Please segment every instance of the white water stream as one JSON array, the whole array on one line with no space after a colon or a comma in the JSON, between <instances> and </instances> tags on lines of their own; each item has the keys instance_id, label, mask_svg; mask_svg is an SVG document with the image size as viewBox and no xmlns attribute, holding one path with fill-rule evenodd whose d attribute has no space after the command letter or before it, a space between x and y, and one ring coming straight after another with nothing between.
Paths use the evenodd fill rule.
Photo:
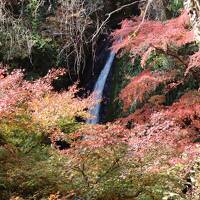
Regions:
<instances>
[{"instance_id":1,"label":"white water stream","mask_svg":"<svg viewBox=\"0 0 200 200\"><path fill-rule=\"evenodd\" d=\"M103 94L104 87L109 73L113 62L114 60L115 54L114 52L110 52L109 56L103 69L100 74L96 83L93 91L95 95L95 97L98 103L93 107L91 108L89 112L93 117L92 119L88 119L87 122L87 123L92 124L97 124L99 121L99 115L101 104L101 102Z\"/></svg>"}]
</instances>

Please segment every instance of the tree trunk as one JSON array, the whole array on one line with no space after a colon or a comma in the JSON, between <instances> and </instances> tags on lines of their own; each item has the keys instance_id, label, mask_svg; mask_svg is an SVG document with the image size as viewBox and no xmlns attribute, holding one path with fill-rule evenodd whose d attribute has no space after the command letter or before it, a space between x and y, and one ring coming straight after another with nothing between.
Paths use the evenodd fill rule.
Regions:
<instances>
[{"instance_id":1,"label":"tree trunk","mask_svg":"<svg viewBox=\"0 0 200 200\"><path fill-rule=\"evenodd\" d=\"M191 24L194 31L195 35L197 41L200 42L200 0L184 0L184 5L185 9L189 12Z\"/></svg>"}]
</instances>

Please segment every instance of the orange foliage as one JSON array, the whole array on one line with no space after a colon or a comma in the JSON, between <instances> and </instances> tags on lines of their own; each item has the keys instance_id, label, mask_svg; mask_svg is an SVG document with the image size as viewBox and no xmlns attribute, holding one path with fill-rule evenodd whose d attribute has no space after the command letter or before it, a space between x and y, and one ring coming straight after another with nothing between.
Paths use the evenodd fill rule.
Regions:
<instances>
[{"instance_id":1,"label":"orange foliage","mask_svg":"<svg viewBox=\"0 0 200 200\"><path fill-rule=\"evenodd\" d=\"M145 70L137 76L133 78L129 84L120 92L119 97L123 102L124 104L124 110L127 110L133 102L142 102L149 96L147 95L154 91L161 83L165 83L165 84L173 80L174 80L175 76L176 76L176 72L174 71L168 72L170 73L154 72L154 73L148 70Z\"/></svg>"},{"instance_id":2,"label":"orange foliage","mask_svg":"<svg viewBox=\"0 0 200 200\"><path fill-rule=\"evenodd\" d=\"M194 41L194 36L193 32L187 29L189 22L189 17L186 11L184 11L181 16L177 18L168 20L164 23L158 21L154 21L146 20L142 23L141 17L135 17L130 20L125 20L122 22L121 29L116 30L112 35L115 41L120 37L122 38L121 42L114 42L113 49L116 53L119 50L124 48L131 52L133 56L137 54L142 56L143 64L144 65L146 58L150 53L150 52L156 48L166 51L169 45L175 45L179 47L190 42ZM148 52L145 54L143 53Z\"/></svg>"},{"instance_id":3,"label":"orange foliage","mask_svg":"<svg viewBox=\"0 0 200 200\"><path fill-rule=\"evenodd\" d=\"M44 77L32 82L24 80L24 77L23 70L15 70L10 73L8 73L5 67L1 66L0 67L0 97L1 95L0 104L0 117L1 117L7 114L13 113L18 108L30 101L34 99L38 99L43 98L43 96L51 92L53 88L50 83L60 75L64 75L65 71L64 69L54 69L50 70L48 74Z\"/></svg>"},{"instance_id":4,"label":"orange foliage","mask_svg":"<svg viewBox=\"0 0 200 200\"><path fill-rule=\"evenodd\" d=\"M130 153L136 159L142 160L147 163L148 162L152 164L146 167L147 169L152 168L168 168L171 164L173 165L179 163L187 164L194 161L194 158L198 157L200 153L198 144L193 142L198 137L194 134L186 129L179 127L178 124L163 112L155 112L149 116L149 121L142 125L136 125L131 131L132 137L129 141Z\"/></svg>"},{"instance_id":5,"label":"orange foliage","mask_svg":"<svg viewBox=\"0 0 200 200\"><path fill-rule=\"evenodd\" d=\"M137 54L141 56L141 66L144 68L149 57L149 56L154 50L162 53L172 57L177 60L180 65L183 72L177 69L171 70L171 72L160 73L158 72L149 72L154 64L153 62L141 73L132 79L130 83L123 89L119 95L119 98L123 101L124 105L124 110L126 110L135 102L143 102L149 98L153 91L155 91L157 87L161 85L161 84L165 86L165 93L181 84L184 84L185 76L192 72L192 75L194 79L198 80L200 75L200 51L191 56L187 57L183 60L177 53L174 49L174 47L181 47L181 46L194 41L194 36L193 31L188 29L189 23L189 18L188 14L185 10L179 17L169 20L165 22L146 20L142 21L141 17L135 17L130 20L124 20L121 25L121 28L117 30L113 33L113 37L115 41L113 44L113 50L117 52L118 50L123 49L129 52L133 60ZM116 39L120 37L123 39L120 42ZM182 73L181 77L176 75ZM188 63L188 57L190 58Z\"/></svg>"},{"instance_id":6,"label":"orange foliage","mask_svg":"<svg viewBox=\"0 0 200 200\"><path fill-rule=\"evenodd\" d=\"M129 130L125 129L123 126L109 123L105 125L100 125L90 126L88 125L84 127L78 132L74 134L70 134L70 135L66 137L70 137L73 141L74 138L85 138L77 142L78 141L76 141L72 143L73 149L67 151L74 151L79 154L80 151L86 151L101 148L111 147L115 145L122 144L126 144L130 135L129 134Z\"/></svg>"},{"instance_id":7,"label":"orange foliage","mask_svg":"<svg viewBox=\"0 0 200 200\"><path fill-rule=\"evenodd\" d=\"M99 125L91 126L87 125L78 132L74 134L66 135L60 133L55 137L60 137L69 141L71 140L71 148L65 150L61 150L61 153L77 161L83 161L88 159L95 152L102 151L106 153L110 152L114 149L119 151L121 145L126 146L127 151L122 158L128 161L132 160L137 163L139 162L144 171L152 171L155 169L159 170L164 170L178 163L187 164L191 164L200 154L200 148L199 144L193 141L199 137L195 133L179 126L174 119L165 112L157 108L153 109L147 106L145 110L140 110L134 115L132 115L134 119L134 126L128 129L122 124L128 119L121 119L112 124L110 123L103 125ZM140 118L140 113L147 117L148 115L148 120L137 121L137 117Z\"/></svg>"},{"instance_id":8,"label":"orange foliage","mask_svg":"<svg viewBox=\"0 0 200 200\"><path fill-rule=\"evenodd\" d=\"M186 70L185 75L189 74L189 73L193 72L193 75L195 72L197 76L199 79L200 73L200 51L197 52L191 56L190 55L188 67Z\"/></svg>"},{"instance_id":9,"label":"orange foliage","mask_svg":"<svg viewBox=\"0 0 200 200\"><path fill-rule=\"evenodd\" d=\"M58 92L53 92L53 91L47 94L42 98L36 98L29 102L29 108L32 112L32 116L34 121L41 124L44 128L48 128L55 127L58 123L58 122L62 120L69 121L73 121L75 116L80 116L84 118L87 118L91 116L85 111L90 107L94 105L95 101L92 95L85 99L81 98L75 97L75 95L78 91L77 85L73 85L75 86L70 87L68 91Z\"/></svg>"},{"instance_id":10,"label":"orange foliage","mask_svg":"<svg viewBox=\"0 0 200 200\"><path fill-rule=\"evenodd\" d=\"M161 110L165 106L158 106L150 104L146 104L140 109L138 109L133 113L124 118L120 118L116 120L116 122L125 126L128 126L126 125L130 124L130 127L134 127L135 124L139 124L142 125L149 122L150 118L151 115L155 112L157 112Z\"/></svg>"},{"instance_id":11,"label":"orange foliage","mask_svg":"<svg viewBox=\"0 0 200 200\"><path fill-rule=\"evenodd\" d=\"M54 69L50 70L46 76L34 81L28 81L24 80L24 75L22 70L14 70L10 75L5 68L0 68L0 118L12 115L10 114L15 114L19 111L29 112L34 122L38 123L43 126L44 129L48 129L56 126L60 120L66 120L73 121L75 116L90 117L86 110L95 103L94 98L90 96L84 99L76 97L75 99L75 94L78 92L77 85L72 86L68 91L60 92L54 92L51 84L54 79L61 75L65 73L65 69Z\"/></svg>"},{"instance_id":12,"label":"orange foliage","mask_svg":"<svg viewBox=\"0 0 200 200\"><path fill-rule=\"evenodd\" d=\"M200 91L189 91L180 98L180 100L172 105L167 112L168 114L172 116L184 127L194 128L198 130L200 130Z\"/></svg>"}]
</instances>

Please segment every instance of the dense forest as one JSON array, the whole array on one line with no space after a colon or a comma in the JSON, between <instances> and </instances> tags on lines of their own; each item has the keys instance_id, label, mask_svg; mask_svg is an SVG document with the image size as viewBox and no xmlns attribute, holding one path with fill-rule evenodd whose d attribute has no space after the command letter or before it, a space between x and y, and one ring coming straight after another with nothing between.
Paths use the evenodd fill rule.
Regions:
<instances>
[{"instance_id":1,"label":"dense forest","mask_svg":"<svg viewBox=\"0 0 200 200\"><path fill-rule=\"evenodd\" d=\"M0 0L0 200L189 200L200 200L200 52L199 48L200 36L200 0Z\"/></svg>"}]
</instances>

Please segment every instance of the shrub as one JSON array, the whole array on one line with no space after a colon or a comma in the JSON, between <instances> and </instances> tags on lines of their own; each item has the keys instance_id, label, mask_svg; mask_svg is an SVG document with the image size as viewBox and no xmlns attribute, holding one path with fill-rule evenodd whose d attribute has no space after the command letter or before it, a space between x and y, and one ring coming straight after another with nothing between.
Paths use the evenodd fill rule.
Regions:
<instances>
[{"instance_id":1,"label":"shrub","mask_svg":"<svg viewBox=\"0 0 200 200\"><path fill-rule=\"evenodd\" d=\"M64 91L59 93L54 91L51 82L59 76L65 74L62 69L57 70L53 69L44 77L34 81L27 81L23 79L23 71L15 70L10 73L1 67L0 75L1 79L0 86L0 93L1 97L0 106L0 181L0 195L2 199L8 199L12 197L21 197L26 199L33 198L39 199L46 198L51 194L59 192L62 194L69 194L73 188L67 173L65 170L67 159L58 153L56 149L50 146L51 142L49 136L57 131L61 132L61 128L65 127L65 133L75 132L81 125L75 121L76 114L83 117L89 116L85 110L94 102L91 96L84 100L74 96L78 90L76 86L71 87L68 91Z\"/></svg>"}]
</instances>

